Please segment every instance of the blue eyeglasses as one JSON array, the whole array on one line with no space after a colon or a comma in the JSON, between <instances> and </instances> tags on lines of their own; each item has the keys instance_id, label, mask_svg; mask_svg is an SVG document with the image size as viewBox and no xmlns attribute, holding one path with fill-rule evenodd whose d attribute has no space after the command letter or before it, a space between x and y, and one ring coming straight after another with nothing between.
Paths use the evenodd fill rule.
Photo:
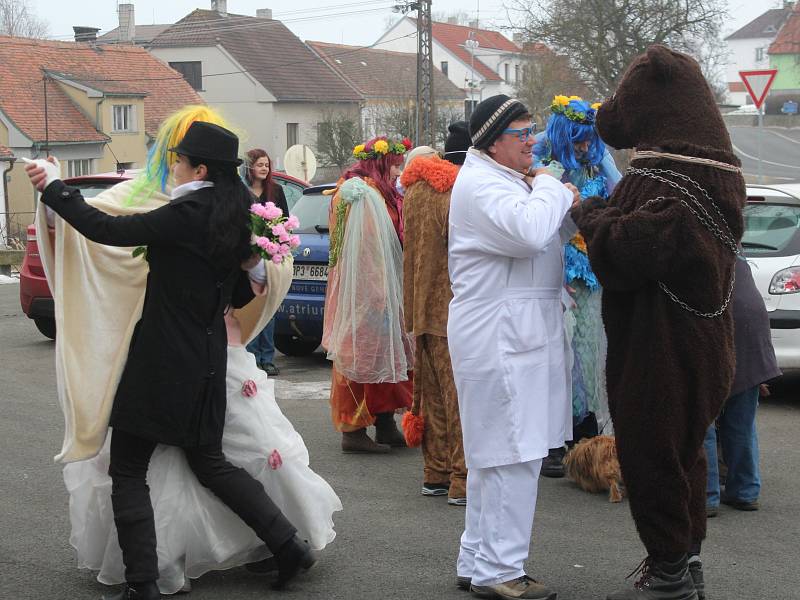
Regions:
<instances>
[{"instance_id":1,"label":"blue eyeglasses","mask_svg":"<svg viewBox=\"0 0 800 600\"><path fill-rule=\"evenodd\" d=\"M521 143L525 143L531 135L534 135L536 130L536 123L532 123L532 125L528 127L524 128L508 128L502 131L503 134L515 134Z\"/></svg>"}]
</instances>

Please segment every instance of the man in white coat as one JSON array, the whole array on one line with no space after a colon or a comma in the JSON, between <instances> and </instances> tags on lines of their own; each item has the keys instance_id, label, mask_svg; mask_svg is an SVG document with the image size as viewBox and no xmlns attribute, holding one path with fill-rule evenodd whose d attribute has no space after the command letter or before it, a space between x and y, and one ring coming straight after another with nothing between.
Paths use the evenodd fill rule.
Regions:
<instances>
[{"instance_id":1,"label":"man in white coat","mask_svg":"<svg viewBox=\"0 0 800 600\"><path fill-rule=\"evenodd\" d=\"M576 230L567 212L577 200L579 191L540 170L531 171L531 149L534 139L530 114L522 103L503 94L481 101L470 118L470 133L473 145L453 187L449 220L449 272L454 296L449 308L448 333L461 417L465 455L468 469L466 521L457 566L457 585L485 598L532 598L554 600L557 594L527 575L523 569L529 550L542 458L571 438L571 417L561 297L563 285L562 237L569 239Z\"/></svg>"}]
</instances>

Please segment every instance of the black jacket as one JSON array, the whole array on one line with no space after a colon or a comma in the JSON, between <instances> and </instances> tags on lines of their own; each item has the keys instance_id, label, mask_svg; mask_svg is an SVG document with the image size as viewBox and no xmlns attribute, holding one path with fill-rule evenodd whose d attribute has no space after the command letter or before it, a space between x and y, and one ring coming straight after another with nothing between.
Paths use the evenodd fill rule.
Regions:
<instances>
[{"instance_id":1,"label":"black jacket","mask_svg":"<svg viewBox=\"0 0 800 600\"><path fill-rule=\"evenodd\" d=\"M55 180L43 192L42 201L89 239L101 244L116 246L148 246L149 271L142 315L134 330L127 359L115 397L110 423L112 427L158 442L186 447L215 443L221 440L226 408L227 337L223 316L226 306L241 307L254 297L246 274L241 270L238 257L233 257L224 265L215 264L209 256L207 227L214 197L213 187L196 190L148 213L114 217L87 205L78 190Z\"/></svg>"},{"instance_id":2,"label":"black jacket","mask_svg":"<svg viewBox=\"0 0 800 600\"><path fill-rule=\"evenodd\" d=\"M273 181L273 203L283 211L283 217L289 217L289 210L288 205L283 188L281 185ZM264 205L268 200L266 190L262 189L261 195L257 197L257 201Z\"/></svg>"}]
</instances>

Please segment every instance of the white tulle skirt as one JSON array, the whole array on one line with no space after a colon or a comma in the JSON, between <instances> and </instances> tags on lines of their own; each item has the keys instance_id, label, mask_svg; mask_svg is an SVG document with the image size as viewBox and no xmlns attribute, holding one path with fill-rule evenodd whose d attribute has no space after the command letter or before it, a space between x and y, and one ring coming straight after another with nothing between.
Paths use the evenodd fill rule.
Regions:
<instances>
[{"instance_id":1,"label":"white tulle skirt","mask_svg":"<svg viewBox=\"0 0 800 600\"><path fill-rule=\"evenodd\" d=\"M230 346L228 350L227 385L227 413L222 445L228 461L245 469L264 485L267 492L304 539L317 551L323 548L335 538L332 514L342 509L341 501L328 483L309 468L309 455L302 438L283 414L275 401L274 382L256 367L254 357L241 346ZM172 594L182 589L187 577L196 578L211 570L225 569L266 558L270 555L263 543L239 518L208 490L200 485L179 448L159 445L152 456L147 477L155 515L160 577L158 584L162 594ZM111 482L108 473L110 434L101 453L91 460L68 464L64 469L64 480L70 496L71 543L77 552L78 566L98 572L97 580L108 585L124 583L124 569L111 507Z\"/></svg>"}]
</instances>

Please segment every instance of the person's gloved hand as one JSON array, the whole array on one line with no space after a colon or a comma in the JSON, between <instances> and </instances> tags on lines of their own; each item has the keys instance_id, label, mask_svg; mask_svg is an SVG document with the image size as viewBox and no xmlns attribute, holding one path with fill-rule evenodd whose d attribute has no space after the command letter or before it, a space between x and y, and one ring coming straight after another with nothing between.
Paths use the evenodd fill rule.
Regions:
<instances>
[{"instance_id":1,"label":"person's gloved hand","mask_svg":"<svg viewBox=\"0 0 800 600\"><path fill-rule=\"evenodd\" d=\"M37 159L33 160L23 157L22 161L26 163L25 170L34 186L37 190L42 191L53 181L61 179L61 174L60 163L56 157L51 156L46 159Z\"/></svg>"}]
</instances>

